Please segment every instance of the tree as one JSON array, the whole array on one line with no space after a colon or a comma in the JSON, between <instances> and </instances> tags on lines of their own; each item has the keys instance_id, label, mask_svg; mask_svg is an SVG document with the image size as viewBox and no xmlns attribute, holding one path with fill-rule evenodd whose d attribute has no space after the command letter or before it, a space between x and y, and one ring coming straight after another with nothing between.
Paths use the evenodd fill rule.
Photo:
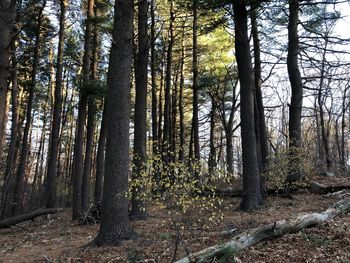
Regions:
<instances>
[{"instance_id":1,"label":"tree","mask_svg":"<svg viewBox=\"0 0 350 263\"><path fill-rule=\"evenodd\" d=\"M298 28L299 18L299 0L289 0L289 13L288 36L288 52L287 63L289 79L290 81L292 94L291 101L289 108L289 140L290 156L289 173L287 179L286 179L288 183L297 181L303 177L303 176L300 170L298 158L298 151L301 147L301 119L303 96L303 85L301 75L298 64L299 46Z\"/></svg>"},{"instance_id":2,"label":"tree","mask_svg":"<svg viewBox=\"0 0 350 263\"><path fill-rule=\"evenodd\" d=\"M52 126L51 131L50 140L50 144L48 158L48 167L45 193L46 199L46 208L54 208L56 199L55 179L57 175L57 162L59 142L61 118L62 104L63 66L64 47L65 37L65 20L66 14L67 4L66 0L60 0L60 25L58 47L56 73L56 82L54 90L54 102Z\"/></svg>"},{"instance_id":3,"label":"tree","mask_svg":"<svg viewBox=\"0 0 350 263\"><path fill-rule=\"evenodd\" d=\"M192 85L193 87L193 99L192 126L193 146L190 145L191 148L190 153L192 152L192 147L194 146L194 159L197 163L200 159L199 136L198 110L199 105L198 96L198 48L197 44L198 42L197 38L198 22L197 12L198 6L197 0L193 0L192 4L193 20L192 31L193 29L193 60L192 65L193 81ZM191 155L188 157L193 158Z\"/></svg>"},{"instance_id":4,"label":"tree","mask_svg":"<svg viewBox=\"0 0 350 263\"><path fill-rule=\"evenodd\" d=\"M148 27L147 22L148 5L147 0L140 0L138 3L138 50L136 58L135 76L136 80L136 97L135 106L134 143L133 162L134 166L133 173L133 180L140 181L145 171L147 158L146 154L147 130L147 89L148 79L147 75L148 59L148 33L147 35ZM141 199L142 191L142 187L136 186L134 189L132 196L132 205L131 216L136 219L145 219L147 216L144 205Z\"/></svg>"},{"instance_id":5,"label":"tree","mask_svg":"<svg viewBox=\"0 0 350 263\"><path fill-rule=\"evenodd\" d=\"M254 124L254 89L255 91L252 65L251 61L249 37L248 36L248 13L245 1L241 0L232 2L234 11L235 33L236 40L235 45L236 54L241 91L241 135L242 145L243 167L243 192L242 201L240 205L241 209L246 210L250 210L255 209L263 204L264 202L260 186L260 179L257 156L255 131Z\"/></svg>"},{"instance_id":6,"label":"tree","mask_svg":"<svg viewBox=\"0 0 350 263\"><path fill-rule=\"evenodd\" d=\"M133 1L129 0L117 0L115 3L114 23L113 36L108 77L108 82L109 88L107 98L106 110L107 126L107 138L106 159L101 221L99 232L93 243L98 246L110 245L116 245L132 236L132 230L128 216L128 200L126 195L128 190L129 158L129 136L130 114L130 102L131 68L133 53L133 24L134 10Z\"/></svg>"},{"instance_id":7,"label":"tree","mask_svg":"<svg viewBox=\"0 0 350 263\"><path fill-rule=\"evenodd\" d=\"M4 142L6 129L7 111L7 104L8 84L7 82L9 73L10 59L10 51L14 28L14 24L16 12L16 0L2 0L2 6L0 9L0 159L2 156L3 146Z\"/></svg>"},{"instance_id":8,"label":"tree","mask_svg":"<svg viewBox=\"0 0 350 263\"><path fill-rule=\"evenodd\" d=\"M92 45L92 23L94 0L88 0L88 6L86 24L84 39L84 51L82 73L82 83L80 93L77 126L75 142L74 148L73 167L73 211L72 215L73 219L79 219L84 211L82 209L82 198L83 176L84 172L83 157L84 139L85 125L87 113L88 95L86 91L89 84L90 76L89 74L91 69L90 67L91 63Z\"/></svg>"}]
</instances>

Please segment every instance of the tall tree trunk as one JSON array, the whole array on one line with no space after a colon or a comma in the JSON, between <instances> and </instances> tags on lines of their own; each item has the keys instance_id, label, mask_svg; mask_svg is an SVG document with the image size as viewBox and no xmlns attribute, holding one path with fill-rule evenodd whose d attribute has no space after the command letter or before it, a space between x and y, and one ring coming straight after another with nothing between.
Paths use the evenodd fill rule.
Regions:
<instances>
[{"instance_id":1,"label":"tall tree trunk","mask_svg":"<svg viewBox=\"0 0 350 263\"><path fill-rule=\"evenodd\" d=\"M261 56L259 32L257 22L257 6L254 7L251 12L252 34L253 38L254 50L254 70L255 88L256 92L255 93L257 108L258 116L257 114L258 119L258 123L260 142L261 157L262 161L262 166L263 170L267 168L268 162L268 146L266 128L265 119L265 115L263 102L261 89L262 83L261 70L262 72L261 65Z\"/></svg>"},{"instance_id":2,"label":"tall tree trunk","mask_svg":"<svg viewBox=\"0 0 350 263\"><path fill-rule=\"evenodd\" d=\"M16 148L18 132L18 114L19 116L18 107L18 89L17 66L16 50L17 50L15 39L12 43L11 54L12 65L11 82L11 103L12 107L11 128L11 132L10 143L7 156L5 170L4 178L4 182L2 192L0 212L0 218L5 218L8 214L8 208L11 201L14 188L15 180L14 176L15 172L15 162Z\"/></svg>"},{"instance_id":3,"label":"tall tree trunk","mask_svg":"<svg viewBox=\"0 0 350 263\"><path fill-rule=\"evenodd\" d=\"M323 93L324 89L325 71L326 57L328 45L328 39L326 35L325 40L325 45L322 53L321 72L318 94L317 99L318 99L319 111L320 123L321 129L321 133L323 145L326 161L326 167L328 170L331 168L332 164L330 153L328 135L325 125L324 113L323 104L324 100Z\"/></svg>"},{"instance_id":4,"label":"tall tree trunk","mask_svg":"<svg viewBox=\"0 0 350 263\"><path fill-rule=\"evenodd\" d=\"M138 3L138 51L136 59L136 69L135 73L136 79L136 90L135 113L135 121L134 125L135 129L134 136L134 148L133 155L134 153L133 161L134 165L133 174L133 178L134 182L142 182L142 176L146 168L147 157L146 152L147 130L147 87L148 79L147 75L148 59L148 45L147 41L148 37L148 26L147 24L148 20L147 16L148 10L148 5L147 0L140 0ZM143 186L139 185L133 185L131 216L135 219L145 219L147 215L142 197Z\"/></svg>"},{"instance_id":5,"label":"tall tree trunk","mask_svg":"<svg viewBox=\"0 0 350 263\"><path fill-rule=\"evenodd\" d=\"M184 90L184 86L185 82L184 77L184 73L185 53L185 44L184 46L185 38L185 30L183 30L182 41L181 54L180 77L179 98L179 106L178 104L179 110L179 138L180 142L179 151L179 161L183 161L184 159L185 135L184 118L184 106L183 102Z\"/></svg>"},{"instance_id":6,"label":"tall tree trunk","mask_svg":"<svg viewBox=\"0 0 350 263\"><path fill-rule=\"evenodd\" d=\"M152 143L153 155L156 155L158 152L158 131L157 110L157 104L158 106L157 97L157 93L156 72L156 62L155 51L156 53L155 46L156 39L155 28L156 25L155 20L155 0L152 0L151 3L151 34L150 38L152 42L151 43L151 85L152 85L151 89L152 95L152 103L151 107L152 111L151 115L152 121Z\"/></svg>"},{"instance_id":7,"label":"tall tree trunk","mask_svg":"<svg viewBox=\"0 0 350 263\"><path fill-rule=\"evenodd\" d=\"M303 87L301 75L298 64L299 44L298 32L299 14L299 0L289 0L289 13L288 36L288 52L287 63L289 79L290 80L292 93L289 111L289 145L290 149L289 153L290 157L289 172L286 181L289 183L299 180L303 177L298 159L299 151L301 147L301 119L303 95Z\"/></svg>"},{"instance_id":8,"label":"tall tree trunk","mask_svg":"<svg viewBox=\"0 0 350 263\"><path fill-rule=\"evenodd\" d=\"M248 34L248 14L245 1L240 0L238 1L232 1L233 5L235 25L236 46L235 47L238 67L238 71L241 88L241 134L242 144L243 166L243 192L242 201L240 206L242 210L248 210L255 209L264 203L260 186L260 179L256 149L256 142L254 124L254 85L253 72L250 53L250 46Z\"/></svg>"},{"instance_id":9,"label":"tall tree trunk","mask_svg":"<svg viewBox=\"0 0 350 263\"><path fill-rule=\"evenodd\" d=\"M57 158L59 145L60 131L61 118L62 104L62 96L63 74L63 60L64 52L65 30L65 24L67 4L66 0L60 0L60 28L59 33L58 52L57 56L56 77L56 81L54 93L54 100L52 126L51 130L49 151L46 184L45 192L46 208L54 208L56 204L56 185L55 181L57 174Z\"/></svg>"},{"instance_id":10,"label":"tall tree trunk","mask_svg":"<svg viewBox=\"0 0 350 263\"><path fill-rule=\"evenodd\" d=\"M89 81L92 50L92 21L94 9L94 0L88 0L88 6L86 23L84 43L84 54L83 58L82 79L82 86L80 92L80 97L78 115L76 136L74 149L73 166L73 211L72 215L73 219L79 219L83 211L81 206L82 202L82 181L84 168L83 167L83 159L84 140L85 126L87 111L88 97L86 93L86 87Z\"/></svg>"},{"instance_id":11,"label":"tall tree trunk","mask_svg":"<svg viewBox=\"0 0 350 263\"><path fill-rule=\"evenodd\" d=\"M173 28L175 19L173 7L173 0L170 0L170 15L169 36L167 54L165 82L164 103L164 114L163 137L162 148L163 156L163 161L166 165L169 161L169 154L170 132L171 118L170 114L171 104L171 82L172 76L171 78L172 68L172 57L174 41L174 30Z\"/></svg>"},{"instance_id":12,"label":"tall tree trunk","mask_svg":"<svg viewBox=\"0 0 350 263\"><path fill-rule=\"evenodd\" d=\"M193 28L192 26L193 34L193 63L192 67L193 79L193 100L192 127L193 136L194 154L194 159L197 163L200 159L199 135L198 110L199 103L198 100L198 51L197 36L198 24L197 26L198 21L197 14L198 4L198 0L193 0L192 5L193 3Z\"/></svg>"},{"instance_id":13,"label":"tall tree trunk","mask_svg":"<svg viewBox=\"0 0 350 263\"><path fill-rule=\"evenodd\" d=\"M29 85L29 92L27 105L26 120L23 133L21 154L17 172L15 189L14 190L14 197L13 201L14 205L12 211L14 215L21 213L23 210L23 200L25 189L24 180L25 182L25 176L27 165L27 161L29 153L29 143L30 139L29 135L32 122L32 114L34 95L37 79L37 73L39 61L40 42L42 21L43 16L42 15L44 9L46 5L46 0L44 0L38 12L38 22L36 30L36 34L34 54L33 64L32 68L31 77L31 82Z\"/></svg>"},{"instance_id":14,"label":"tall tree trunk","mask_svg":"<svg viewBox=\"0 0 350 263\"><path fill-rule=\"evenodd\" d=\"M132 230L128 215L128 200L125 194L128 190L129 158L129 144L130 106L131 68L133 53L133 19L134 5L132 0L117 0L115 4L113 37L108 77L109 87L107 99L107 138L106 159L101 221L99 232L93 243L99 246L116 245L122 241L130 238L132 234Z\"/></svg>"},{"instance_id":15,"label":"tall tree trunk","mask_svg":"<svg viewBox=\"0 0 350 263\"><path fill-rule=\"evenodd\" d=\"M2 5L0 9L0 158L1 160L5 137L7 117L7 108L8 81L10 61L10 53L12 37L14 28L14 24L16 13L16 0L2 0Z\"/></svg>"}]
</instances>

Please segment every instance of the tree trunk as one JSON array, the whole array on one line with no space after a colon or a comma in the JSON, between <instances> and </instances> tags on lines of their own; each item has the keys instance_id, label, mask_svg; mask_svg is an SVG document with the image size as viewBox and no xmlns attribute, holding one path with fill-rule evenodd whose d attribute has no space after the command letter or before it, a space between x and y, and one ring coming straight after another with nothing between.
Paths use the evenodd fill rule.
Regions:
<instances>
[{"instance_id":1,"label":"tree trunk","mask_svg":"<svg viewBox=\"0 0 350 263\"><path fill-rule=\"evenodd\" d=\"M129 159L129 144L130 106L131 68L133 53L133 19L134 5L132 0L115 1L115 3L113 39L110 60L108 79L109 87L107 98L107 138L106 159L101 221L99 232L92 244L100 246L111 246L116 245L132 236L132 230L128 216L128 200L126 196L128 189Z\"/></svg>"},{"instance_id":2,"label":"tree trunk","mask_svg":"<svg viewBox=\"0 0 350 263\"><path fill-rule=\"evenodd\" d=\"M178 103L179 111L179 137L180 142L179 151L179 161L183 161L184 159L184 155L185 149L184 151L185 143L185 137L184 116L184 107L183 100L184 92L183 94L185 78L184 80L184 78L185 48L184 41L185 43L185 30L183 30L182 40L181 55L180 76L179 97L179 105Z\"/></svg>"},{"instance_id":3,"label":"tree trunk","mask_svg":"<svg viewBox=\"0 0 350 263\"><path fill-rule=\"evenodd\" d=\"M250 53L250 47L248 35L248 14L245 2L241 0L232 2L233 3L235 26L236 45L235 47L238 67L238 71L241 88L241 131L242 145L243 167L243 193L242 201L240 206L242 210L250 210L255 209L262 205L264 202L260 186L260 177L259 173L256 146L256 142L254 124L254 85L253 72Z\"/></svg>"},{"instance_id":4,"label":"tree trunk","mask_svg":"<svg viewBox=\"0 0 350 263\"><path fill-rule=\"evenodd\" d=\"M134 142L133 161L134 165L133 174L133 178L134 182L142 182L142 176L145 172L147 159L146 151L147 131L147 89L148 79L147 75L148 59L148 26L147 24L148 20L147 16L148 10L148 5L147 0L140 0L138 3L138 51L136 59L136 68L135 72L136 82L135 120L134 127L135 127L134 138ZM143 189L142 185L133 185L131 216L135 219L145 219L147 216L144 203L142 199L142 193Z\"/></svg>"},{"instance_id":5,"label":"tree trunk","mask_svg":"<svg viewBox=\"0 0 350 263\"><path fill-rule=\"evenodd\" d=\"M92 168L93 146L93 142L95 126L96 106L95 102L93 97L89 97L88 102L88 108L87 129L86 142L85 157L83 173L82 181L81 202L81 211L84 213L88 211L89 205L89 199L90 181Z\"/></svg>"},{"instance_id":6,"label":"tree trunk","mask_svg":"<svg viewBox=\"0 0 350 263\"><path fill-rule=\"evenodd\" d=\"M14 28L14 24L16 12L15 13L16 5L16 0L2 0L2 6L0 9L0 158L1 160L4 143L6 130L7 114L7 106L8 82L7 84L9 74L10 58L11 41L13 41L12 37Z\"/></svg>"},{"instance_id":7,"label":"tree trunk","mask_svg":"<svg viewBox=\"0 0 350 263\"><path fill-rule=\"evenodd\" d=\"M99 137L97 154L96 161L96 170L95 191L95 204L98 204L102 202L103 192L103 181L105 166L105 160L106 138L106 114L105 110L106 106L105 107L103 113L100 131L100 135Z\"/></svg>"},{"instance_id":8,"label":"tree trunk","mask_svg":"<svg viewBox=\"0 0 350 263\"><path fill-rule=\"evenodd\" d=\"M289 0L289 13L288 36L288 52L287 63L289 79L291 84L292 96L289 111L289 143L290 151L289 153L290 157L289 172L286 181L290 183L300 180L303 176L300 166L300 161L298 160L299 150L301 147L301 119L303 96L303 86L298 64L299 44L298 32L299 14L299 0Z\"/></svg>"},{"instance_id":9,"label":"tree trunk","mask_svg":"<svg viewBox=\"0 0 350 263\"><path fill-rule=\"evenodd\" d=\"M169 34L170 34L168 43L166 73L165 77L166 81L165 80L164 109L164 113L163 136L162 148L163 156L163 161L166 165L169 161L169 152L170 134L171 116L170 118L171 100L171 83L172 61L172 54L174 42L174 32L173 26L175 19L173 7L173 0L170 0L170 17Z\"/></svg>"},{"instance_id":10,"label":"tree trunk","mask_svg":"<svg viewBox=\"0 0 350 263\"><path fill-rule=\"evenodd\" d=\"M93 14L94 0L88 0L88 6L86 23L84 43L84 54L83 58L82 79L82 86L80 92L80 97L78 115L76 137L74 149L73 166L73 211L72 218L75 219L79 219L83 211L81 206L82 202L82 181L84 168L83 167L83 160L84 138L86 117L87 113L88 95L86 89L87 84L88 86L92 52L92 22Z\"/></svg>"},{"instance_id":11,"label":"tree trunk","mask_svg":"<svg viewBox=\"0 0 350 263\"><path fill-rule=\"evenodd\" d=\"M265 115L262 94L261 88L262 84L261 70L260 41L258 28L257 21L257 6L255 6L252 11L251 14L252 32L254 48L254 69L255 89L255 93L257 108L258 116L257 114L258 120L258 124L260 141L260 145L262 164L263 170L267 168L268 162L268 148L266 128L265 119Z\"/></svg>"},{"instance_id":12,"label":"tree trunk","mask_svg":"<svg viewBox=\"0 0 350 263\"><path fill-rule=\"evenodd\" d=\"M227 171L229 174L233 174L234 173L233 160L233 135L232 130L225 130L226 142L226 157L227 167Z\"/></svg>"},{"instance_id":13,"label":"tree trunk","mask_svg":"<svg viewBox=\"0 0 350 263\"><path fill-rule=\"evenodd\" d=\"M46 207L51 208L55 207L56 203L56 184L55 180L57 175L57 159L59 144L61 119L62 103L63 67L64 48L65 34L65 27L66 11L68 3L64 0L60 0L60 28L59 33L58 52L57 56L56 77L56 81L54 93L54 103L51 132L50 139L49 153L48 158L47 175L45 193Z\"/></svg>"},{"instance_id":14,"label":"tree trunk","mask_svg":"<svg viewBox=\"0 0 350 263\"><path fill-rule=\"evenodd\" d=\"M15 166L16 146L18 138L18 117L19 113L18 108L18 91L17 64L16 51L17 49L15 40L13 40L12 44L11 57L12 63L11 86L11 103L12 107L11 128L11 132L10 143L7 156L5 169L4 180L1 199L0 218L7 217L8 213L8 208L11 202L14 189L15 180L14 176L15 172Z\"/></svg>"},{"instance_id":15,"label":"tree trunk","mask_svg":"<svg viewBox=\"0 0 350 263\"><path fill-rule=\"evenodd\" d=\"M216 157L215 138L215 128L216 110L214 98L211 95L211 102L210 121L210 151L208 160L208 164L209 174L211 175L216 167L217 165Z\"/></svg>"},{"instance_id":16,"label":"tree trunk","mask_svg":"<svg viewBox=\"0 0 350 263\"><path fill-rule=\"evenodd\" d=\"M150 6L151 4L151 35L150 37L152 42L151 43L151 81L152 89L151 87L152 97L152 106L151 104L152 111L151 115L152 121L152 143L153 155L159 154L158 153L158 131L157 110L157 104L158 106L157 97L157 93L156 72L155 41L156 41L155 26L156 26L155 17L155 0L152 0Z\"/></svg>"},{"instance_id":17,"label":"tree trunk","mask_svg":"<svg viewBox=\"0 0 350 263\"><path fill-rule=\"evenodd\" d=\"M193 3L193 28L192 26L193 34L193 63L192 67L193 79L193 98L192 129L193 134L194 154L194 161L199 163L200 157L199 134L198 111L199 104L198 97L198 51L197 36L198 24L197 26L198 21L197 14L198 4L197 0L193 0L192 5Z\"/></svg>"}]
</instances>

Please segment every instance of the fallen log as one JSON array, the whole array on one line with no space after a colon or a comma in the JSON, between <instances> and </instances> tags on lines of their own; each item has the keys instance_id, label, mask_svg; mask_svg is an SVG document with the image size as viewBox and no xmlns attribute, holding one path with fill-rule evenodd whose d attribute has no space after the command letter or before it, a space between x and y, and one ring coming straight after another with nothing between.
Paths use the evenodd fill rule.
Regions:
<instances>
[{"instance_id":1,"label":"fallen log","mask_svg":"<svg viewBox=\"0 0 350 263\"><path fill-rule=\"evenodd\" d=\"M321 183L315 181L311 181L309 185L309 190L311 193L318 194L323 194L323 195L331 193L338 192L344 190L348 190L350 189L350 185L349 184L343 185L325 185Z\"/></svg>"},{"instance_id":2,"label":"fallen log","mask_svg":"<svg viewBox=\"0 0 350 263\"><path fill-rule=\"evenodd\" d=\"M8 218L5 219L0 221L0 229L4 228L8 228L14 225L27 221L35 219L37 217L44 215L53 214L57 212L62 210L63 209L53 208L50 208L46 209L39 209L32 212L16 216Z\"/></svg>"},{"instance_id":3,"label":"fallen log","mask_svg":"<svg viewBox=\"0 0 350 263\"><path fill-rule=\"evenodd\" d=\"M295 192L299 190L307 190L311 193L316 194L320 194L325 195L325 194L337 192L343 190L350 190L350 184L340 185L325 185L316 181L311 181L306 185L294 185L291 189L292 192ZM200 195L209 196L215 195L221 197L229 197L233 198L242 196L243 192L241 189L217 189L213 190L203 190ZM282 196L286 195L286 190L283 188L268 188L266 191L269 196Z\"/></svg>"},{"instance_id":4,"label":"fallen log","mask_svg":"<svg viewBox=\"0 0 350 263\"><path fill-rule=\"evenodd\" d=\"M342 214L350 212L350 198L346 198L329 207L326 211L319 213L304 214L290 219L279 221L243 232L224 244L216 245L205 249L196 253L188 255L188 256L175 262L176 263L207 262L215 257L219 257L226 253L229 251L237 252L257 243L263 240L274 238L285 235L289 233L300 231L301 229L320 224Z\"/></svg>"}]
</instances>

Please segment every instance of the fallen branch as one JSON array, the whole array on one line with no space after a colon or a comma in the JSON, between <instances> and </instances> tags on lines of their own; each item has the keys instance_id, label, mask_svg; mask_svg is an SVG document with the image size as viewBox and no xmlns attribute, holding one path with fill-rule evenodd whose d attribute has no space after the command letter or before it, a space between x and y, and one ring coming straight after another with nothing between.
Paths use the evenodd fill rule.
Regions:
<instances>
[{"instance_id":1,"label":"fallen branch","mask_svg":"<svg viewBox=\"0 0 350 263\"><path fill-rule=\"evenodd\" d=\"M40 216L49 214L53 214L57 212L62 210L63 209L54 208L51 208L47 209L39 209L32 212L20 215L13 217L8 218L0 221L0 229L4 228L8 228L19 223L35 219L35 218Z\"/></svg>"},{"instance_id":2,"label":"fallen branch","mask_svg":"<svg viewBox=\"0 0 350 263\"><path fill-rule=\"evenodd\" d=\"M207 262L215 257L219 257L228 251L232 251L237 252L257 243L263 240L274 238L293 232L301 231L301 229L320 224L342 214L350 212L350 198L346 198L338 202L323 212L300 215L294 218L279 221L253 229L244 232L236 236L228 242L223 244L213 246L196 253L190 255L182 259L174 263Z\"/></svg>"}]
</instances>

